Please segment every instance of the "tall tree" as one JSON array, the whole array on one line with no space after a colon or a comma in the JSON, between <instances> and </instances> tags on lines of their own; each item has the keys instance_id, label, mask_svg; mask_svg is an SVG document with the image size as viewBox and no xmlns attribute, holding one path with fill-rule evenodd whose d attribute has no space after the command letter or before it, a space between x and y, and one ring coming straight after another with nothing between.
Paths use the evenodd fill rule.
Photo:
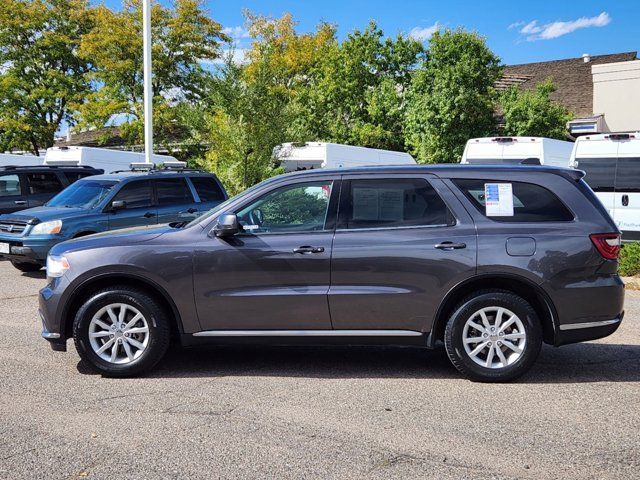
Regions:
<instances>
[{"instance_id":1,"label":"tall tree","mask_svg":"<svg viewBox=\"0 0 640 480\"><path fill-rule=\"evenodd\" d=\"M298 91L293 105L295 120L290 133L299 140L323 140L372 147L404 150L403 131L407 89L410 83L410 73L423 53L423 46L415 40L401 36L386 39L381 29L372 21L364 30L351 33L342 43L332 43L308 73L308 80Z\"/></svg>"},{"instance_id":2,"label":"tall tree","mask_svg":"<svg viewBox=\"0 0 640 480\"><path fill-rule=\"evenodd\" d=\"M549 96L555 89L553 82L549 79L544 82L538 84L534 90L523 90L513 87L505 91L500 97L500 104L505 124L504 131L505 135L547 137L561 139L566 139L567 135L566 124L573 117L566 108L552 101Z\"/></svg>"},{"instance_id":3,"label":"tall tree","mask_svg":"<svg viewBox=\"0 0 640 480\"><path fill-rule=\"evenodd\" d=\"M295 30L295 23L290 15L286 15L278 20L246 13L248 29L252 38L251 48L246 55L247 64L238 64L233 59L233 54L228 55L225 63L212 82L212 93L208 102L212 106L208 118L208 132L207 139L212 147L201 164L205 167L215 170L230 192L236 193L280 171L273 162L272 155L275 146L291 139L289 130L294 117L290 105L300 86L306 82L306 73L317 61L328 45L335 41L333 27L322 23L314 33L298 34Z\"/></svg>"},{"instance_id":4,"label":"tall tree","mask_svg":"<svg viewBox=\"0 0 640 480\"><path fill-rule=\"evenodd\" d=\"M64 122L73 123L73 108L83 102L91 86L86 74L92 69L90 62L78 54L81 36L89 31L92 24L87 0L1 0L0 5L0 150L15 149L29 150L36 154L53 145L55 133Z\"/></svg>"},{"instance_id":5,"label":"tall tree","mask_svg":"<svg viewBox=\"0 0 640 480\"><path fill-rule=\"evenodd\" d=\"M420 162L458 162L468 138L489 135L494 129L495 92L493 86L500 74L499 58L486 46L485 39L474 33L461 30L447 30L435 33L431 38L426 59L414 75L411 87L409 106L406 117L407 145Z\"/></svg>"},{"instance_id":6,"label":"tall tree","mask_svg":"<svg viewBox=\"0 0 640 480\"><path fill-rule=\"evenodd\" d=\"M115 114L130 121L124 124L124 130L130 141L140 141L142 134L141 124L143 91L142 0L124 0L122 9L116 12L103 5L96 7L93 13L94 28L83 37L79 54L93 62L95 69L92 79L97 87L81 110L83 126L104 126ZM175 0L171 7L165 7L155 2L152 7L153 71L152 87L154 103L157 107L158 137L163 138L162 130L173 128L171 119L176 116L169 109L181 102L197 102L203 98L203 91L210 73L203 67L202 62L209 62L220 58L222 42L228 40L220 24L211 19L203 9L201 0Z\"/></svg>"}]
</instances>

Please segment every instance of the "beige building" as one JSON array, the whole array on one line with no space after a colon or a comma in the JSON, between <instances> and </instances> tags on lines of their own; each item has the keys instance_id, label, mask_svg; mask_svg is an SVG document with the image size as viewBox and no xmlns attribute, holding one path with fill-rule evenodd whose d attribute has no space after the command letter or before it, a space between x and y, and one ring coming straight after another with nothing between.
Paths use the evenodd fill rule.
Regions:
<instances>
[{"instance_id":1,"label":"beige building","mask_svg":"<svg viewBox=\"0 0 640 480\"><path fill-rule=\"evenodd\" d=\"M593 90L593 109L595 115L601 115L603 119L602 123L605 131L617 132L634 131L640 131L640 59L631 61L611 63L592 66Z\"/></svg>"},{"instance_id":2,"label":"beige building","mask_svg":"<svg viewBox=\"0 0 640 480\"><path fill-rule=\"evenodd\" d=\"M539 83L551 77L556 90L551 96L553 100L565 106L576 118L568 124L568 133L575 137L583 134L617 132L640 131L640 62L637 58L637 51L593 56L586 54L576 58L507 66L506 65L503 76L496 86L500 90L514 85L524 89L533 89Z\"/></svg>"}]
</instances>

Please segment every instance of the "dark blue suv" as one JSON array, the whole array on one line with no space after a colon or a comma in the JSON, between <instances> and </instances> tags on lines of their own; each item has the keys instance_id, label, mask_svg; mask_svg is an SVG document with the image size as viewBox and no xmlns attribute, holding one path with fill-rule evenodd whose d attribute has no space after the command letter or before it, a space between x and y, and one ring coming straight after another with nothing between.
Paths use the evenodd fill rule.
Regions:
<instances>
[{"instance_id":1,"label":"dark blue suv","mask_svg":"<svg viewBox=\"0 0 640 480\"><path fill-rule=\"evenodd\" d=\"M0 216L0 255L9 259L16 268L23 271L37 271L44 265L49 249L62 241L114 229L190 221L202 213L216 206L227 198L227 194L215 175L197 170L151 170L125 172L93 176L77 181L42 206Z\"/></svg>"}]
</instances>

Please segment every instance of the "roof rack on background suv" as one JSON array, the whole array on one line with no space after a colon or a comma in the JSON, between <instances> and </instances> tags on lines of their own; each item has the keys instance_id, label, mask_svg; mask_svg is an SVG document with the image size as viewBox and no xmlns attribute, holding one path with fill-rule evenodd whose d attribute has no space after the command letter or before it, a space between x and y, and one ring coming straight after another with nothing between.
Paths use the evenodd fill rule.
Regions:
<instances>
[{"instance_id":1,"label":"roof rack on background suv","mask_svg":"<svg viewBox=\"0 0 640 480\"><path fill-rule=\"evenodd\" d=\"M8 170L31 169L57 169L61 168L72 169L82 169L99 170L94 167L86 165L44 165L8 165L0 166L0 169Z\"/></svg>"}]
</instances>

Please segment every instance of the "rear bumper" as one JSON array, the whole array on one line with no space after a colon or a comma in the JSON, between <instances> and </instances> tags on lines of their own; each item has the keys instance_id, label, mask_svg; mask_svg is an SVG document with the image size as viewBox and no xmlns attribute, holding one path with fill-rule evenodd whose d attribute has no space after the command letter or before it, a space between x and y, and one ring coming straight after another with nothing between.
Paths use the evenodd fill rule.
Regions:
<instances>
[{"instance_id":1,"label":"rear bumper","mask_svg":"<svg viewBox=\"0 0 640 480\"><path fill-rule=\"evenodd\" d=\"M581 323L560 325L559 330L556 336L556 346L592 340L602 338L611 335L619 328L624 316L624 311L620 315L612 319Z\"/></svg>"}]
</instances>

